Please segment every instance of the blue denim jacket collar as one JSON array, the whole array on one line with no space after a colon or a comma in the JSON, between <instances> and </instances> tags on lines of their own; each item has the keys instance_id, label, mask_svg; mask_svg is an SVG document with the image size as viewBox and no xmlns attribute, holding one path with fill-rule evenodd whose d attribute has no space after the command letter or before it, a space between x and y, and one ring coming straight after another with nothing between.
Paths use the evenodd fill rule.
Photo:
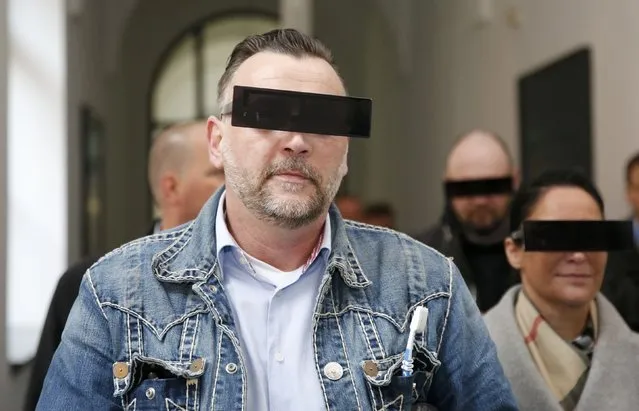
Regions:
<instances>
[{"instance_id":1,"label":"blue denim jacket collar","mask_svg":"<svg viewBox=\"0 0 639 411\"><path fill-rule=\"evenodd\" d=\"M221 187L207 202L196 219L177 230L178 235L175 241L167 248L153 257L152 265L154 274L159 281L179 283L207 281L214 272L217 262L215 238L215 225L217 208L225 187ZM364 273L356 257L346 234L346 225L333 203L328 210L332 229L332 249L328 265L329 273L334 267L339 272L346 285L353 288L364 288L372 283Z\"/></svg>"}]
</instances>

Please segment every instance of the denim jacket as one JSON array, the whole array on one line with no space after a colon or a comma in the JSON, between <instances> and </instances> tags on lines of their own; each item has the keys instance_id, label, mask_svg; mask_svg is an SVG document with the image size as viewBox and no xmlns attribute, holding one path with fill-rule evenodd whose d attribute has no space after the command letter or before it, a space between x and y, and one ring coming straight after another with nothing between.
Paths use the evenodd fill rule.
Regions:
<instances>
[{"instance_id":1,"label":"denim jacket","mask_svg":"<svg viewBox=\"0 0 639 411\"><path fill-rule=\"evenodd\" d=\"M229 302L221 284L215 249L215 216L221 190L212 197L194 221L176 229L136 240L109 253L87 271L44 384L37 410L246 410L247 383L245 365ZM427 403L441 410L517 410L511 389L497 358L496 350L476 306L454 263L436 251L398 232L343 220L335 207L331 205L332 249L320 288L313 320L315 365L327 410L407 410ZM414 348L414 374L410 377L401 377L402 354L407 342L411 315L418 305L429 308L427 331L416 338ZM295 389L295 376L291 376L291 389Z\"/></svg>"}]
</instances>

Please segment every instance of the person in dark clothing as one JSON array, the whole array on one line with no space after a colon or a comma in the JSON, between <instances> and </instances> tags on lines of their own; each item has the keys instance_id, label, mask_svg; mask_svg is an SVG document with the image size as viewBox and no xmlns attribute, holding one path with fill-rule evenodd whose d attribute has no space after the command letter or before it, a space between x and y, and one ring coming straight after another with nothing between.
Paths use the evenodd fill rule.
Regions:
<instances>
[{"instance_id":1,"label":"person in dark clothing","mask_svg":"<svg viewBox=\"0 0 639 411\"><path fill-rule=\"evenodd\" d=\"M94 257L89 257L70 267L61 277L54 292L44 325L35 357L32 362L32 371L26 395L25 411L30 411L35 409L50 362L61 340L62 333L69 314L77 296L82 278L87 269L98 260Z\"/></svg>"},{"instance_id":2,"label":"person in dark clothing","mask_svg":"<svg viewBox=\"0 0 639 411\"><path fill-rule=\"evenodd\" d=\"M395 213L391 204L384 202L379 202L368 205L365 209L364 214L364 220L366 223L383 227L394 229L395 227Z\"/></svg>"},{"instance_id":3,"label":"person in dark clothing","mask_svg":"<svg viewBox=\"0 0 639 411\"><path fill-rule=\"evenodd\" d=\"M162 217L148 234L152 234L181 225L195 218L206 201L224 183L224 172L210 163L208 155L208 146L205 122L198 121L169 127L155 138L149 156L149 183L157 207ZM24 411L35 410L49 366L60 341L69 314L79 292L80 284L85 273L100 257L88 257L72 266L61 276L53 295L45 322L37 351L33 361L33 366L25 401Z\"/></svg>"},{"instance_id":4,"label":"person in dark clothing","mask_svg":"<svg viewBox=\"0 0 639 411\"><path fill-rule=\"evenodd\" d=\"M494 133L476 130L461 136L452 149L447 160L444 182L446 201L445 209L441 221L415 237L424 243L453 258L475 298L480 310L485 313L498 302L506 290L518 282L518 277L507 261L502 243L508 234L508 213L510 200L518 182L518 177L511 157L504 141Z\"/></svg>"},{"instance_id":5,"label":"person in dark clothing","mask_svg":"<svg viewBox=\"0 0 639 411\"><path fill-rule=\"evenodd\" d=\"M633 230L636 248L633 250L613 252L609 253L608 261L602 289L602 293L609 299L632 330L639 333L639 152L629 159L626 166L626 180L627 198L633 214L628 218L633 222Z\"/></svg>"}]
</instances>

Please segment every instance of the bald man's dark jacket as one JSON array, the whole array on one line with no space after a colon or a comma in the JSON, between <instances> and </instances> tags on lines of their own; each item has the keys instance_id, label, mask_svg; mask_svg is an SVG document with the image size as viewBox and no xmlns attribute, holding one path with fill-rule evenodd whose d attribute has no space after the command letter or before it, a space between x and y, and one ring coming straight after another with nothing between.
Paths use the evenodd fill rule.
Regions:
<instances>
[{"instance_id":1,"label":"bald man's dark jacket","mask_svg":"<svg viewBox=\"0 0 639 411\"><path fill-rule=\"evenodd\" d=\"M425 231L415 236L417 240L435 249L445 255L453 258L476 301L481 312L485 312L497 304L508 289L519 282L519 274L508 264L502 243L486 246L474 245L465 240L462 232L451 211L446 211L439 222ZM478 265L481 265L482 271L477 270Z\"/></svg>"},{"instance_id":2,"label":"bald man's dark jacket","mask_svg":"<svg viewBox=\"0 0 639 411\"><path fill-rule=\"evenodd\" d=\"M639 332L639 244L635 244L638 246L635 249L615 252L609 252L605 275L601 291L610 301L615 307L619 313L633 331Z\"/></svg>"},{"instance_id":3,"label":"bald man's dark jacket","mask_svg":"<svg viewBox=\"0 0 639 411\"><path fill-rule=\"evenodd\" d=\"M50 363L61 340L61 336L69 314L78 294L82 278L85 273L99 258L89 257L73 265L60 277L52 298L42 332L39 344L34 360L25 402L24 411L30 411L35 410Z\"/></svg>"}]
</instances>

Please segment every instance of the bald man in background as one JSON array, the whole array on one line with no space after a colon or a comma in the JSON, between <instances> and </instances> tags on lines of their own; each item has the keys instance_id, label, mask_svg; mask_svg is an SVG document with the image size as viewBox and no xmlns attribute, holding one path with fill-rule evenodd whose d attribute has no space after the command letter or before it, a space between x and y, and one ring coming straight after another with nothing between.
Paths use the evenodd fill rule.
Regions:
<instances>
[{"instance_id":1,"label":"bald man in background","mask_svg":"<svg viewBox=\"0 0 639 411\"><path fill-rule=\"evenodd\" d=\"M447 159L444 178L445 200L445 209L441 220L435 225L415 238L453 258L472 293L481 312L485 312L497 303L508 288L517 282L517 276L509 265L504 252L503 241L509 233L508 218L509 207L512 195L518 183L518 176L506 144L501 138L494 133L478 130L474 130L460 137L454 145Z\"/></svg>"},{"instance_id":2,"label":"bald man in background","mask_svg":"<svg viewBox=\"0 0 639 411\"><path fill-rule=\"evenodd\" d=\"M206 122L194 122L177 126L164 131L155 139L150 152L149 159L148 180L155 203L161 218L161 229L173 228L195 218L204 204L209 198L224 182L224 175L223 170L217 168L209 161L208 142L206 136Z\"/></svg>"},{"instance_id":3,"label":"bald man in background","mask_svg":"<svg viewBox=\"0 0 639 411\"><path fill-rule=\"evenodd\" d=\"M209 160L206 121L180 124L166 129L154 139L149 155L148 181L160 219L150 234L179 226L195 218L204 204L210 197L224 182L223 170L215 168ZM35 358L25 401L25 410L30 411L35 410L49 365L60 342L63 329L70 311L79 291L81 280L86 270L96 262L98 258L90 257L70 267L60 278L51 302Z\"/></svg>"}]
</instances>

